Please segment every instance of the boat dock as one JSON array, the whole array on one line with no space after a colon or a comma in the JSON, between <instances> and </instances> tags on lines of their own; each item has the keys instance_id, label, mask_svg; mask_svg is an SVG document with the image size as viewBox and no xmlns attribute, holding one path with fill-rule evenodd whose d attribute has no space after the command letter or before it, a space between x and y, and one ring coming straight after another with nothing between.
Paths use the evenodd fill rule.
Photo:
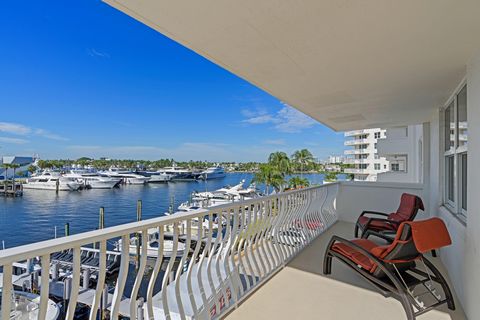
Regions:
<instances>
[{"instance_id":1,"label":"boat dock","mask_svg":"<svg viewBox=\"0 0 480 320\"><path fill-rule=\"evenodd\" d=\"M14 185L11 181L7 181L3 183L0 183L0 196L11 197L18 197L23 195L23 186L21 183L15 184Z\"/></svg>"}]
</instances>

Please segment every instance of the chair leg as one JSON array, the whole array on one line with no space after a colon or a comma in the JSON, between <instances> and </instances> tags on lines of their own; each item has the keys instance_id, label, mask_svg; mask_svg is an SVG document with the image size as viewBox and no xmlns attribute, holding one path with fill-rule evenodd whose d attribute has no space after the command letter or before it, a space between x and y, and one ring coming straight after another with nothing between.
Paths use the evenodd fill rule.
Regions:
<instances>
[{"instance_id":1,"label":"chair leg","mask_svg":"<svg viewBox=\"0 0 480 320\"><path fill-rule=\"evenodd\" d=\"M359 228L358 224L356 224L354 230L354 237L357 238L358 238L358 232Z\"/></svg>"},{"instance_id":2,"label":"chair leg","mask_svg":"<svg viewBox=\"0 0 480 320\"><path fill-rule=\"evenodd\" d=\"M411 303L407 294L408 293L403 292L401 293L400 294L400 301L402 305L403 306L408 320L414 320L416 319L414 311Z\"/></svg>"},{"instance_id":3,"label":"chair leg","mask_svg":"<svg viewBox=\"0 0 480 320\"><path fill-rule=\"evenodd\" d=\"M328 251L325 254L323 264L323 273L326 275L332 274L331 273L332 257Z\"/></svg>"},{"instance_id":4,"label":"chair leg","mask_svg":"<svg viewBox=\"0 0 480 320\"><path fill-rule=\"evenodd\" d=\"M447 301L447 305L450 310L455 310L455 305L453 295L450 289L446 280L441 273L429 260L424 257L423 259L425 263L425 264L434 274L437 279L438 279L438 283L441 285L446 297Z\"/></svg>"}]
</instances>

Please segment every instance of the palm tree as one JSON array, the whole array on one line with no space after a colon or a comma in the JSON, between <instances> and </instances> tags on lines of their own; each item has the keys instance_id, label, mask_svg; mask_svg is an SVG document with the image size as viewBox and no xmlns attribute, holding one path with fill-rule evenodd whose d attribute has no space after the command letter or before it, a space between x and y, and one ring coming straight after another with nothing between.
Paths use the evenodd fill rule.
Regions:
<instances>
[{"instance_id":1,"label":"palm tree","mask_svg":"<svg viewBox=\"0 0 480 320\"><path fill-rule=\"evenodd\" d=\"M300 164L301 168L301 176L303 179L303 175L304 167L309 164L313 162L313 156L311 152L307 149L301 149L303 150L299 150L295 151L292 157L295 163Z\"/></svg>"},{"instance_id":2,"label":"palm tree","mask_svg":"<svg viewBox=\"0 0 480 320\"><path fill-rule=\"evenodd\" d=\"M253 180L254 182L261 183L265 184L265 191L268 195L270 192L270 186L272 186L278 191L282 190L285 183L285 181L282 175L275 166L268 164L261 164L258 171L255 174Z\"/></svg>"},{"instance_id":3,"label":"palm tree","mask_svg":"<svg viewBox=\"0 0 480 320\"><path fill-rule=\"evenodd\" d=\"M268 161L272 166L276 167L283 177L285 177L285 175L290 174L292 170L291 163L291 162L288 156L285 152L275 152L270 154Z\"/></svg>"},{"instance_id":4,"label":"palm tree","mask_svg":"<svg viewBox=\"0 0 480 320\"><path fill-rule=\"evenodd\" d=\"M308 179L299 177L300 176L297 176L290 178L289 181L288 180L289 188L294 189L300 188L303 187L308 187L310 184Z\"/></svg>"}]
</instances>

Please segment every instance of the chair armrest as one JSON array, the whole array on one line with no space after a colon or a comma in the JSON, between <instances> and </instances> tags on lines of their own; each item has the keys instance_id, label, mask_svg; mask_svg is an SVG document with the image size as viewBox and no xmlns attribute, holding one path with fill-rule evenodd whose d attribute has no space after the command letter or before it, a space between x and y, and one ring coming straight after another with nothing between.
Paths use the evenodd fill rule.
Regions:
<instances>
[{"instance_id":1,"label":"chair armrest","mask_svg":"<svg viewBox=\"0 0 480 320\"><path fill-rule=\"evenodd\" d=\"M389 224L396 228L398 228L400 224L401 223L394 220L390 220L381 218L368 218L368 220L364 227L364 231L365 230L369 229L369 227L371 223L376 221Z\"/></svg>"},{"instance_id":2,"label":"chair armrest","mask_svg":"<svg viewBox=\"0 0 480 320\"><path fill-rule=\"evenodd\" d=\"M368 210L364 210L360 215L360 216L364 216L366 214L370 214L383 216L388 217L389 215L389 214L381 212Z\"/></svg>"}]
</instances>

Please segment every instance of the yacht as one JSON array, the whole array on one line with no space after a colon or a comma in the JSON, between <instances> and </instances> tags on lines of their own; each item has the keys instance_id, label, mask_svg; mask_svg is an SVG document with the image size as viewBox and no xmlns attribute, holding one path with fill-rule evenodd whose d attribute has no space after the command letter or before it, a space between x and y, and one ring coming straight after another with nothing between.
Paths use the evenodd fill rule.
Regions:
<instances>
[{"instance_id":1,"label":"yacht","mask_svg":"<svg viewBox=\"0 0 480 320\"><path fill-rule=\"evenodd\" d=\"M224 178L226 175L225 170L223 167L219 166L213 166L215 167L210 167L203 171L198 175L198 179L207 180L211 179L215 179Z\"/></svg>"},{"instance_id":2,"label":"yacht","mask_svg":"<svg viewBox=\"0 0 480 320\"><path fill-rule=\"evenodd\" d=\"M127 184L137 185L141 185L147 183L150 179L150 177L146 177L132 172L132 171L120 168L112 167L110 167L108 171L105 171L101 172L102 174L112 178L119 178Z\"/></svg>"},{"instance_id":3,"label":"yacht","mask_svg":"<svg viewBox=\"0 0 480 320\"><path fill-rule=\"evenodd\" d=\"M37 175L35 175L28 179L27 181L23 186L24 189L54 190L57 190L57 185L59 191L75 191L80 189L81 185L76 179L67 177L63 177L60 173L52 171L47 171Z\"/></svg>"},{"instance_id":4,"label":"yacht","mask_svg":"<svg viewBox=\"0 0 480 320\"><path fill-rule=\"evenodd\" d=\"M156 171L139 171L138 173L142 175L150 178L149 183L164 183L168 182L172 179L173 175L163 172L160 170Z\"/></svg>"},{"instance_id":5,"label":"yacht","mask_svg":"<svg viewBox=\"0 0 480 320\"><path fill-rule=\"evenodd\" d=\"M148 230L148 238L147 257L152 258L158 258L159 237L158 228L152 228ZM164 239L163 244L163 258L171 258L173 255L173 246L174 244L172 240L168 240ZM137 237L130 237L129 252L132 256L137 254ZM181 257L187 249L184 243L178 241L177 246L177 252L176 250L175 258ZM122 241L121 238L118 242L118 248L121 248ZM140 248L141 251L141 245Z\"/></svg>"},{"instance_id":6,"label":"yacht","mask_svg":"<svg viewBox=\"0 0 480 320\"><path fill-rule=\"evenodd\" d=\"M227 186L217 190L209 192L196 192L192 193L191 200L183 203L178 207L178 211L190 211L202 208L209 208L243 200L253 199L262 196L257 190L255 184L251 184L247 189L242 187L246 180L242 180L240 183L232 187Z\"/></svg>"},{"instance_id":7,"label":"yacht","mask_svg":"<svg viewBox=\"0 0 480 320\"><path fill-rule=\"evenodd\" d=\"M40 296L36 294L31 293L22 291L12 290L12 295L10 309L10 320L29 320L38 319L40 307ZM53 301L49 299L47 303L47 308L45 318L47 320L55 320L59 317L60 313L60 309L58 305ZM3 292L3 288L0 287L0 300Z\"/></svg>"},{"instance_id":8,"label":"yacht","mask_svg":"<svg viewBox=\"0 0 480 320\"><path fill-rule=\"evenodd\" d=\"M181 167L177 167L175 163L170 167L166 167L158 170L159 174L166 174L171 176L171 181L192 181L196 179L195 175L192 170L186 169Z\"/></svg>"},{"instance_id":9,"label":"yacht","mask_svg":"<svg viewBox=\"0 0 480 320\"><path fill-rule=\"evenodd\" d=\"M101 175L94 171L90 170L83 170L75 169L77 170L72 170L68 173L63 175L64 177L76 179L81 184L88 188L95 189L110 189L115 187L115 186L119 185L122 180L121 178L115 178Z\"/></svg>"}]
</instances>

